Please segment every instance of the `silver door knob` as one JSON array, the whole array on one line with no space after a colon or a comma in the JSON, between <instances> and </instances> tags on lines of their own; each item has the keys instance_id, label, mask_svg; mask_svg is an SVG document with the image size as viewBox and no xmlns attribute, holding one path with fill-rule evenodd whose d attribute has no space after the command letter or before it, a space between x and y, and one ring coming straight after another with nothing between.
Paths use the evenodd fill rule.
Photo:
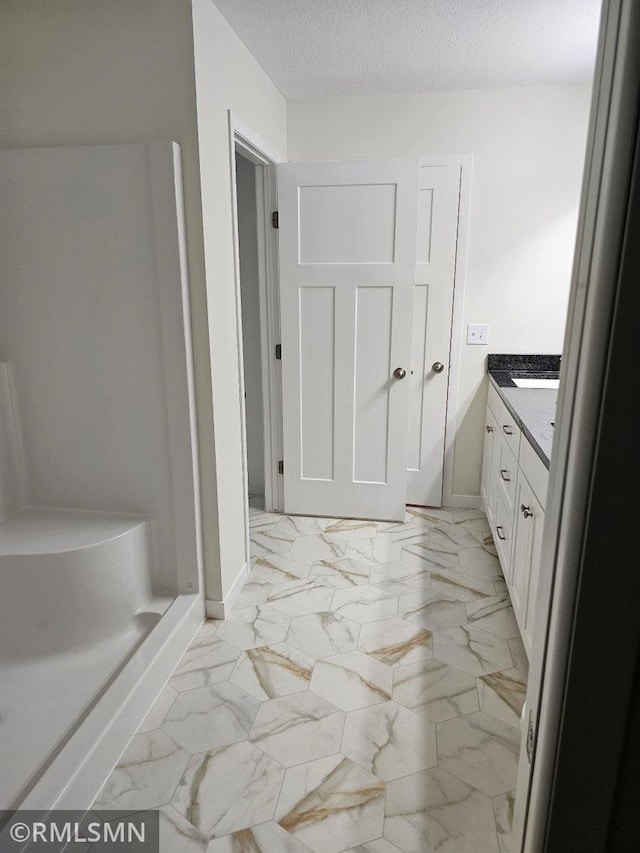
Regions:
<instances>
[{"instance_id":1,"label":"silver door knob","mask_svg":"<svg viewBox=\"0 0 640 853\"><path fill-rule=\"evenodd\" d=\"M398 379L404 379L406 375L406 371L403 367L399 367L394 370L394 371L393 375Z\"/></svg>"},{"instance_id":2,"label":"silver door knob","mask_svg":"<svg viewBox=\"0 0 640 853\"><path fill-rule=\"evenodd\" d=\"M432 368L433 372L438 373L439 373L443 372L444 368L444 364L438 361L437 361L433 363Z\"/></svg>"}]
</instances>

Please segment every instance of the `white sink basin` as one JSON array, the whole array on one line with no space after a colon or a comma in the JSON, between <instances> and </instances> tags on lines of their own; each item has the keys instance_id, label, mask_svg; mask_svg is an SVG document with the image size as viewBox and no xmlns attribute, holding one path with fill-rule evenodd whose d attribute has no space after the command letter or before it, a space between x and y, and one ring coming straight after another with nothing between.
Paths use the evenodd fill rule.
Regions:
<instances>
[{"instance_id":1,"label":"white sink basin","mask_svg":"<svg viewBox=\"0 0 640 853\"><path fill-rule=\"evenodd\" d=\"M557 389L559 388L559 379L522 378L512 378L512 380L518 388Z\"/></svg>"}]
</instances>

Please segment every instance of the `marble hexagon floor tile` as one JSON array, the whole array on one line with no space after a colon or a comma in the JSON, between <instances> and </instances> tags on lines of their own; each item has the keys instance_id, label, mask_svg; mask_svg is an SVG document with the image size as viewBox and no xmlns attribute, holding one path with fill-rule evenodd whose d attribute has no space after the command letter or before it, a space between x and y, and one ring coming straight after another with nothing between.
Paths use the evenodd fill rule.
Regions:
<instances>
[{"instance_id":1,"label":"marble hexagon floor tile","mask_svg":"<svg viewBox=\"0 0 640 853\"><path fill-rule=\"evenodd\" d=\"M192 754L201 752L245 740L248 736L260 706L258 701L233 684L226 682L185 692L179 695L162 723L162 730Z\"/></svg>"},{"instance_id":2,"label":"marble hexagon floor tile","mask_svg":"<svg viewBox=\"0 0 640 853\"><path fill-rule=\"evenodd\" d=\"M384 838L380 838L351 848L344 853L402 853L400 849Z\"/></svg>"},{"instance_id":3,"label":"marble hexagon floor tile","mask_svg":"<svg viewBox=\"0 0 640 853\"><path fill-rule=\"evenodd\" d=\"M454 522L454 511L449 509L414 506L407 506L405 516L407 523L414 523L417 521L430 527L434 527L442 523L449 524Z\"/></svg>"},{"instance_id":4,"label":"marble hexagon floor tile","mask_svg":"<svg viewBox=\"0 0 640 853\"><path fill-rule=\"evenodd\" d=\"M462 549L458 553L460 565L476 574L492 579L496 578L500 579L502 574L498 558L492 554L485 548L476 546Z\"/></svg>"},{"instance_id":5,"label":"marble hexagon floor tile","mask_svg":"<svg viewBox=\"0 0 640 853\"><path fill-rule=\"evenodd\" d=\"M292 516L284 516L276 527L276 531L290 539L294 540L300 536L320 534L324 532L327 522L324 520L312 517Z\"/></svg>"},{"instance_id":6,"label":"marble hexagon floor tile","mask_svg":"<svg viewBox=\"0 0 640 853\"><path fill-rule=\"evenodd\" d=\"M344 519L340 520L333 520L328 523L325 529L326 534L334 534L340 538L348 540L359 539L367 539L376 536L378 528L375 522L352 519Z\"/></svg>"},{"instance_id":7,"label":"marble hexagon floor tile","mask_svg":"<svg viewBox=\"0 0 640 853\"><path fill-rule=\"evenodd\" d=\"M278 524L276 526L258 530L250 529L249 534L250 552L252 557L255 557L268 554L289 552L295 539L291 532L282 532L278 530Z\"/></svg>"},{"instance_id":8,"label":"marble hexagon floor tile","mask_svg":"<svg viewBox=\"0 0 640 853\"><path fill-rule=\"evenodd\" d=\"M364 768L385 781L394 779L429 768L437 763L435 725L391 701L348 713L342 741L341 752Z\"/></svg>"},{"instance_id":9,"label":"marble hexagon floor tile","mask_svg":"<svg viewBox=\"0 0 640 853\"><path fill-rule=\"evenodd\" d=\"M513 792L520 739L520 713L526 689L528 661L511 614L506 588L483 512L475 510L407 508L406 524L283 516L250 507L252 555L249 577L225 621L206 620L96 801L103 808L161 808L162 853L412 853L507 853L513 814Z\"/></svg>"},{"instance_id":10,"label":"marble hexagon floor tile","mask_svg":"<svg viewBox=\"0 0 640 853\"><path fill-rule=\"evenodd\" d=\"M425 853L436 850L440 853L498 853L498 847L492 802L489 797L439 767L437 767L388 783L385 812L385 837L406 853Z\"/></svg>"},{"instance_id":11,"label":"marble hexagon floor tile","mask_svg":"<svg viewBox=\"0 0 640 853\"><path fill-rule=\"evenodd\" d=\"M510 599L508 595L501 595L470 602L466 605L467 615L467 623L508 640L519 638L520 634Z\"/></svg>"},{"instance_id":12,"label":"marble hexagon floor tile","mask_svg":"<svg viewBox=\"0 0 640 853\"><path fill-rule=\"evenodd\" d=\"M495 596L495 587L492 580L476 574L460 567L453 569L442 569L431 573L432 584L431 588L435 591L441 591L453 598L457 598L460 602L470 602Z\"/></svg>"},{"instance_id":13,"label":"marble hexagon floor tile","mask_svg":"<svg viewBox=\"0 0 640 853\"><path fill-rule=\"evenodd\" d=\"M424 662L399 667L394 670L393 699L407 708L436 723L478 711L479 703L476 680L471 676L437 660L431 660Z\"/></svg>"},{"instance_id":14,"label":"marble hexagon floor tile","mask_svg":"<svg viewBox=\"0 0 640 853\"><path fill-rule=\"evenodd\" d=\"M318 580L328 586L338 589L356 586L368 583L371 566L361 561L348 558L326 559L314 563L311 570L310 577Z\"/></svg>"},{"instance_id":15,"label":"marble hexagon floor tile","mask_svg":"<svg viewBox=\"0 0 640 853\"><path fill-rule=\"evenodd\" d=\"M270 554L257 557L252 562L249 580L260 579L273 585L308 577L313 561L298 554L290 553Z\"/></svg>"},{"instance_id":16,"label":"marble hexagon floor tile","mask_svg":"<svg viewBox=\"0 0 640 853\"><path fill-rule=\"evenodd\" d=\"M386 701L391 698L393 675L392 668L356 650L317 661L312 677L310 686L311 690L345 711L358 709Z\"/></svg>"},{"instance_id":17,"label":"marble hexagon floor tile","mask_svg":"<svg viewBox=\"0 0 640 853\"><path fill-rule=\"evenodd\" d=\"M253 827L237 831L229 835L212 840L205 853L310 853L308 848L274 822L267 822Z\"/></svg>"},{"instance_id":18,"label":"marble hexagon floor tile","mask_svg":"<svg viewBox=\"0 0 640 853\"><path fill-rule=\"evenodd\" d=\"M220 624L216 636L221 639L242 650L283 641L289 628L291 618L266 604L231 611L228 617Z\"/></svg>"},{"instance_id":19,"label":"marble hexagon floor tile","mask_svg":"<svg viewBox=\"0 0 640 853\"><path fill-rule=\"evenodd\" d=\"M348 542L347 555L356 559L360 559L371 564L395 562L401 560L402 550L402 546L397 543L386 541L379 537L351 540Z\"/></svg>"},{"instance_id":20,"label":"marble hexagon floor tile","mask_svg":"<svg viewBox=\"0 0 640 853\"><path fill-rule=\"evenodd\" d=\"M527 686L526 677L519 669L515 668L482 676L477 681L478 690L481 710L516 728L520 728L522 710L526 697Z\"/></svg>"},{"instance_id":21,"label":"marble hexagon floor tile","mask_svg":"<svg viewBox=\"0 0 640 853\"><path fill-rule=\"evenodd\" d=\"M284 767L246 740L230 746L196 755L190 760L171 801L171 805L199 831L208 838L223 836L272 819L284 773Z\"/></svg>"},{"instance_id":22,"label":"marble hexagon floor tile","mask_svg":"<svg viewBox=\"0 0 640 853\"><path fill-rule=\"evenodd\" d=\"M460 524L445 524L443 523L433 528L430 532L430 542L442 552L446 551L456 555L462 548L471 547L475 547L481 544L477 536L472 533Z\"/></svg>"},{"instance_id":23,"label":"marble hexagon floor tile","mask_svg":"<svg viewBox=\"0 0 640 853\"><path fill-rule=\"evenodd\" d=\"M233 605L234 609L240 609L244 607L260 605L266 602L271 592L273 584L259 577L250 574L243 586Z\"/></svg>"},{"instance_id":24,"label":"marble hexagon floor tile","mask_svg":"<svg viewBox=\"0 0 640 853\"><path fill-rule=\"evenodd\" d=\"M479 712L442 723L438 726L437 735L438 765L468 784L492 797L509 791L515 788L520 747L520 733L512 727L482 712Z\"/></svg>"},{"instance_id":25,"label":"marble hexagon floor tile","mask_svg":"<svg viewBox=\"0 0 640 853\"><path fill-rule=\"evenodd\" d=\"M288 766L300 764L335 753L339 749L344 723L344 713L316 694L308 692L264 702L261 706L250 735L251 741L282 764Z\"/></svg>"},{"instance_id":26,"label":"marble hexagon floor tile","mask_svg":"<svg viewBox=\"0 0 640 853\"><path fill-rule=\"evenodd\" d=\"M431 632L424 628L407 622L399 618L395 617L390 619L364 624L361 629L358 647L368 655L390 666L398 666L417 662L433 658L432 637Z\"/></svg>"},{"instance_id":27,"label":"marble hexagon floor tile","mask_svg":"<svg viewBox=\"0 0 640 853\"><path fill-rule=\"evenodd\" d=\"M321 658L353 650L357 647L360 628L358 623L331 611L326 611L293 618L286 639L288 643L315 658Z\"/></svg>"},{"instance_id":28,"label":"marble hexagon floor tile","mask_svg":"<svg viewBox=\"0 0 640 853\"><path fill-rule=\"evenodd\" d=\"M276 820L281 827L293 835L315 853L335 853L382 836L384 824L384 808L385 786L381 780L347 758L338 754L287 770L276 810Z\"/></svg>"},{"instance_id":29,"label":"marble hexagon floor tile","mask_svg":"<svg viewBox=\"0 0 640 853\"><path fill-rule=\"evenodd\" d=\"M435 570L445 568L451 568L459 565L457 553L452 553L448 551L442 551L427 538L421 541L414 542L402 547L401 559L419 568L423 568L429 570Z\"/></svg>"},{"instance_id":30,"label":"marble hexagon floor tile","mask_svg":"<svg viewBox=\"0 0 640 853\"><path fill-rule=\"evenodd\" d=\"M513 662L507 641L473 626L464 625L434 633L434 656L440 660L447 663L472 675L477 676L512 668Z\"/></svg>"},{"instance_id":31,"label":"marble hexagon floor tile","mask_svg":"<svg viewBox=\"0 0 640 853\"><path fill-rule=\"evenodd\" d=\"M209 839L188 822L184 817L171 806L163 806L159 813L159 825L160 853L208 853Z\"/></svg>"},{"instance_id":32,"label":"marble hexagon floor tile","mask_svg":"<svg viewBox=\"0 0 640 853\"><path fill-rule=\"evenodd\" d=\"M496 796L493 800L494 809L498 839L500 853L512 853L511 838L515 806L515 790L510 792Z\"/></svg>"},{"instance_id":33,"label":"marble hexagon floor tile","mask_svg":"<svg viewBox=\"0 0 640 853\"><path fill-rule=\"evenodd\" d=\"M132 812L155 808L168 803L189 760L189 753L181 747L166 733L157 729L149 732L136 734L130 743L94 802L93 810L118 810Z\"/></svg>"},{"instance_id":34,"label":"marble hexagon floor tile","mask_svg":"<svg viewBox=\"0 0 640 853\"><path fill-rule=\"evenodd\" d=\"M348 541L332 535L333 534L321 534L298 537L293 544L292 552L300 555L315 561L326 559L337 559L346 555Z\"/></svg>"},{"instance_id":35,"label":"marble hexagon floor tile","mask_svg":"<svg viewBox=\"0 0 640 853\"><path fill-rule=\"evenodd\" d=\"M409 622L436 631L461 625L467 621L467 614L463 603L448 593L438 590L428 590L424 592L411 593L399 597L398 615Z\"/></svg>"},{"instance_id":36,"label":"marble hexagon floor tile","mask_svg":"<svg viewBox=\"0 0 640 853\"><path fill-rule=\"evenodd\" d=\"M377 564L373 566L369 580L371 584L393 594L400 595L428 590L431 588L431 575L427 569L415 567L408 563L401 561L387 564Z\"/></svg>"},{"instance_id":37,"label":"marble hexagon floor tile","mask_svg":"<svg viewBox=\"0 0 640 853\"><path fill-rule=\"evenodd\" d=\"M258 510L250 511L249 520L249 528L251 532L255 531L274 528L283 518L282 514L274 513L268 513Z\"/></svg>"},{"instance_id":38,"label":"marble hexagon floor tile","mask_svg":"<svg viewBox=\"0 0 640 853\"><path fill-rule=\"evenodd\" d=\"M291 617L304 615L315 612L319 612L331 609L331 605L335 589L313 578L292 581L274 586L267 601L270 606Z\"/></svg>"},{"instance_id":39,"label":"marble hexagon floor tile","mask_svg":"<svg viewBox=\"0 0 640 853\"><path fill-rule=\"evenodd\" d=\"M261 701L280 697L306 690L309 685L314 664L314 659L286 643L281 643L268 646L263 646L242 652L229 681Z\"/></svg>"},{"instance_id":40,"label":"marble hexagon floor tile","mask_svg":"<svg viewBox=\"0 0 640 853\"><path fill-rule=\"evenodd\" d=\"M414 523L400 523L392 524L380 530L378 537L384 541L394 542L403 546L416 542L427 541L429 534L429 528L423 523L416 522Z\"/></svg>"},{"instance_id":41,"label":"marble hexagon floor tile","mask_svg":"<svg viewBox=\"0 0 640 853\"><path fill-rule=\"evenodd\" d=\"M227 680L231 673L240 654L240 650L220 639L215 635L196 637L186 652L171 676L169 684L178 691L194 689Z\"/></svg>"},{"instance_id":42,"label":"marble hexagon floor tile","mask_svg":"<svg viewBox=\"0 0 640 853\"><path fill-rule=\"evenodd\" d=\"M177 690L169 684L166 684L154 703L137 732L144 732L159 728L171 707L174 703L179 694Z\"/></svg>"},{"instance_id":43,"label":"marble hexagon floor tile","mask_svg":"<svg viewBox=\"0 0 640 853\"><path fill-rule=\"evenodd\" d=\"M365 585L354 588L337 590L334 595L332 609L337 614L359 623L365 623L397 616L398 602L398 597L386 591L370 585Z\"/></svg>"}]
</instances>

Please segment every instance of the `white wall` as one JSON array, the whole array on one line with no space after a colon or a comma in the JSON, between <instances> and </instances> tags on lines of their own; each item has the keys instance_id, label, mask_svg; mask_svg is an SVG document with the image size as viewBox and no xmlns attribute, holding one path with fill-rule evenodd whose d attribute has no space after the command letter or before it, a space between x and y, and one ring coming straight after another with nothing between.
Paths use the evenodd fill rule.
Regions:
<instances>
[{"instance_id":1,"label":"white wall","mask_svg":"<svg viewBox=\"0 0 640 853\"><path fill-rule=\"evenodd\" d=\"M261 340L258 256L255 166L244 157L237 155L237 198L242 316L246 419L249 494L254 495L264 495L265 491Z\"/></svg>"},{"instance_id":2,"label":"white wall","mask_svg":"<svg viewBox=\"0 0 640 853\"><path fill-rule=\"evenodd\" d=\"M473 154L473 164L464 321L491 324L489 347L462 346L458 420L454 460L454 495L478 495L486 398L485 361L488 352L559 353L562 347L590 101L590 85L560 85L411 95L290 102L288 106L288 151L290 161L389 156Z\"/></svg>"},{"instance_id":3,"label":"white wall","mask_svg":"<svg viewBox=\"0 0 640 853\"><path fill-rule=\"evenodd\" d=\"M227 115L229 109L286 159L286 102L210 0L193 0L193 27L205 259L209 312L209 335L215 431L215 460L220 532L221 586L216 589L216 578L207 575L207 598L219 600L228 592L245 563L243 472L239 384L238 337L234 275L230 150ZM209 522L204 507L204 528Z\"/></svg>"}]
</instances>

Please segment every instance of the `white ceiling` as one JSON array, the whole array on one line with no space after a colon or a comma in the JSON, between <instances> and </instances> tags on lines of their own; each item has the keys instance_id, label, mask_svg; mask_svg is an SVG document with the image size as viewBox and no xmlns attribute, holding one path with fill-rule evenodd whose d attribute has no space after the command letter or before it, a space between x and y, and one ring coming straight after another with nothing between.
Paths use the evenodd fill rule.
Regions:
<instances>
[{"instance_id":1,"label":"white ceiling","mask_svg":"<svg viewBox=\"0 0 640 853\"><path fill-rule=\"evenodd\" d=\"M593 65L601 0L213 0L227 20L282 93L291 100L333 96L412 93L429 91L589 81Z\"/></svg>"}]
</instances>

